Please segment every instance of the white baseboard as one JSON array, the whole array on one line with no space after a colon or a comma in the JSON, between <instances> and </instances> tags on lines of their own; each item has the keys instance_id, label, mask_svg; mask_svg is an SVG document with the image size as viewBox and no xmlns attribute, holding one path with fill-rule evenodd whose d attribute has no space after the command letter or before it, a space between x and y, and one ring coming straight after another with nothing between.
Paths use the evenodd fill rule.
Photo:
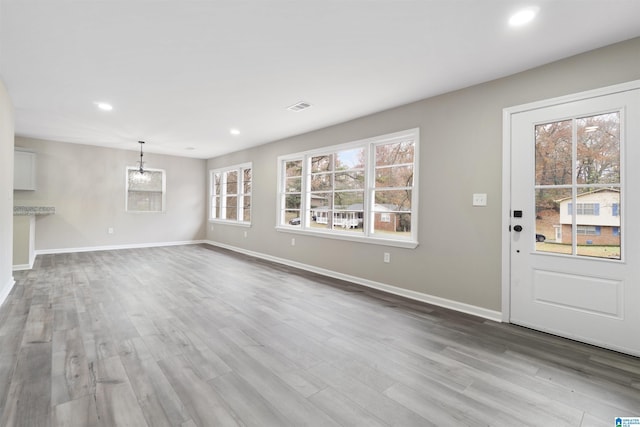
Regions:
<instances>
[{"instance_id":1,"label":"white baseboard","mask_svg":"<svg viewBox=\"0 0 640 427\"><path fill-rule=\"evenodd\" d=\"M36 255L35 251L31 250L29 256L29 263L27 264L17 264L12 266L13 271L31 270L33 267L35 261Z\"/></svg>"},{"instance_id":2,"label":"white baseboard","mask_svg":"<svg viewBox=\"0 0 640 427\"><path fill-rule=\"evenodd\" d=\"M1 288L0 289L0 306L2 305L8 296L12 289L15 284L15 279L14 281L13 277Z\"/></svg>"},{"instance_id":3,"label":"white baseboard","mask_svg":"<svg viewBox=\"0 0 640 427\"><path fill-rule=\"evenodd\" d=\"M192 240L190 241L158 242L152 243L127 244L123 245L111 245L87 247L73 248L45 249L35 251L36 255L72 253L115 250L127 249L144 248L154 247L173 246L208 243L203 240Z\"/></svg>"},{"instance_id":4,"label":"white baseboard","mask_svg":"<svg viewBox=\"0 0 640 427\"><path fill-rule=\"evenodd\" d=\"M354 283L418 301L473 315L497 322L502 322L502 314L501 312L435 296L401 288L395 286L341 273L334 271L277 257L232 246L217 242L206 240L204 243L214 246L281 264L320 274L326 276Z\"/></svg>"},{"instance_id":5,"label":"white baseboard","mask_svg":"<svg viewBox=\"0 0 640 427\"><path fill-rule=\"evenodd\" d=\"M13 265L12 267L13 271L16 271L29 270L33 268L33 263L29 264L23 264Z\"/></svg>"}]
</instances>

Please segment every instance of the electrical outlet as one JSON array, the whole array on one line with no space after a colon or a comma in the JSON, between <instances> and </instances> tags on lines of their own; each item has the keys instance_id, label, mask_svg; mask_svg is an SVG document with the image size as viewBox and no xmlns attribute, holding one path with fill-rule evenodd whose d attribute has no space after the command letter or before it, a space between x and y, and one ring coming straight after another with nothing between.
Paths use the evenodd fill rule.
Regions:
<instances>
[{"instance_id":1,"label":"electrical outlet","mask_svg":"<svg viewBox=\"0 0 640 427\"><path fill-rule=\"evenodd\" d=\"M212 224L210 224L210 231L214 231L214 225Z\"/></svg>"},{"instance_id":2,"label":"electrical outlet","mask_svg":"<svg viewBox=\"0 0 640 427\"><path fill-rule=\"evenodd\" d=\"M248 234L247 231L244 231L244 238L247 238Z\"/></svg>"},{"instance_id":3,"label":"electrical outlet","mask_svg":"<svg viewBox=\"0 0 640 427\"><path fill-rule=\"evenodd\" d=\"M485 193L477 193L473 194L473 203L472 201L473 206L487 206L487 194Z\"/></svg>"},{"instance_id":4,"label":"electrical outlet","mask_svg":"<svg viewBox=\"0 0 640 427\"><path fill-rule=\"evenodd\" d=\"M295 243L295 238L292 238L291 241L291 246L295 246L296 242Z\"/></svg>"},{"instance_id":5,"label":"electrical outlet","mask_svg":"<svg viewBox=\"0 0 640 427\"><path fill-rule=\"evenodd\" d=\"M107 232L109 233L107 234L112 234L110 235L114 234L114 229L113 227L109 227Z\"/></svg>"},{"instance_id":6,"label":"electrical outlet","mask_svg":"<svg viewBox=\"0 0 640 427\"><path fill-rule=\"evenodd\" d=\"M383 261L386 263L390 263L390 253L386 252L384 254Z\"/></svg>"}]
</instances>

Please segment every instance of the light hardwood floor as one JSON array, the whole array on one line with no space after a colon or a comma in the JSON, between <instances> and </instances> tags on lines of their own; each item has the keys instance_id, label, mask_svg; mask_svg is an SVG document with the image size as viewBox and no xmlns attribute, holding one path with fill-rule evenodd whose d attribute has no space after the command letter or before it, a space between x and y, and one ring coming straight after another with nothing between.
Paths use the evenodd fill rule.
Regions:
<instances>
[{"instance_id":1,"label":"light hardwood floor","mask_svg":"<svg viewBox=\"0 0 640 427\"><path fill-rule=\"evenodd\" d=\"M38 256L34 270L15 273L17 283L0 310L0 426L303 426L361 425L366 426L613 426L614 416L640 416L640 359L506 324L501 324L385 294L342 282L206 246L186 246Z\"/></svg>"}]
</instances>

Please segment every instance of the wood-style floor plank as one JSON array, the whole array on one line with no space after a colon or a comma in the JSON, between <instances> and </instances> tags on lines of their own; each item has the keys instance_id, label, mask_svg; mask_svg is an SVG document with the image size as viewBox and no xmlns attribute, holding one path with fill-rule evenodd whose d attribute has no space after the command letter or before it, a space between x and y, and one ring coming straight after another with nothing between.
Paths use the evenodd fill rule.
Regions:
<instances>
[{"instance_id":1,"label":"wood-style floor plank","mask_svg":"<svg viewBox=\"0 0 640 427\"><path fill-rule=\"evenodd\" d=\"M205 245L180 246L37 256L34 270L15 272L16 284L0 310L0 427L8 426L259 426L446 426L453 425L605 427L617 416L640 416L640 359L511 325L493 322Z\"/></svg>"}]
</instances>

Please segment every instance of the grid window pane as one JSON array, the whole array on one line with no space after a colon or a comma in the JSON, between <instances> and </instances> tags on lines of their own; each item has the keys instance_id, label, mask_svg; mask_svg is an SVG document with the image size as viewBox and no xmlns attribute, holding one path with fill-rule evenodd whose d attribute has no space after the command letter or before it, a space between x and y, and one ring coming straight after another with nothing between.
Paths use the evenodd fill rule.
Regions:
<instances>
[{"instance_id":1,"label":"grid window pane","mask_svg":"<svg viewBox=\"0 0 640 427\"><path fill-rule=\"evenodd\" d=\"M535 251L604 258L620 259L621 251L620 242L620 179L621 175L620 150L620 112L609 112L587 117L578 117L561 121L541 124L535 126L535 155L536 228L535 241Z\"/></svg>"},{"instance_id":2,"label":"grid window pane","mask_svg":"<svg viewBox=\"0 0 640 427\"><path fill-rule=\"evenodd\" d=\"M311 172L325 172L333 170L333 154L328 154L324 155L315 156L311 158Z\"/></svg>"},{"instance_id":3,"label":"grid window pane","mask_svg":"<svg viewBox=\"0 0 640 427\"><path fill-rule=\"evenodd\" d=\"M364 191L338 191L334 193L334 206L336 209L359 210L363 210L364 200Z\"/></svg>"},{"instance_id":4,"label":"grid window pane","mask_svg":"<svg viewBox=\"0 0 640 427\"><path fill-rule=\"evenodd\" d=\"M616 184L620 183L620 114L617 112L576 119L577 133L577 150L576 173L578 184L586 184L607 183Z\"/></svg>"},{"instance_id":5,"label":"grid window pane","mask_svg":"<svg viewBox=\"0 0 640 427\"><path fill-rule=\"evenodd\" d=\"M226 173L226 193L229 194L236 194L238 191L238 172L236 171L231 171Z\"/></svg>"},{"instance_id":6,"label":"grid window pane","mask_svg":"<svg viewBox=\"0 0 640 427\"><path fill-rule=\"evenodd\" d=\"M300 210L285 210L284 213L284 223L295 226L299 226L301 225L300 214Z\"/></svg>"},{"instance_id":7,"label":"grid window pane","mask_svg":"<svg viewBox=\"0 0 640 427\"><path fill-rule=\"evenodd\" d=\"M344 170L363 169L364 167L364 158L365 152L364 148L361 147L348 150L340 151L336 153L335 168L336 171Z\"/></svg>"},{"instance_id":8,"label":"grid window pane","mask_svg":"<svg viewBox=\"0 0 640 427\"><path fill-rule=\"evenodd\" d=\"M286 196L286 204L285 202L286 209L300 209L301 207L301 195L299 194L290 194Z\"/></svg>"},{"instance_id":9,"label":"grid window pane","mask_svg":"<svg viewBox=\"0 0 640 427\"><path fill-rule=\"evenodd\" d=\"M236 207L237 205L237 196L227 196L226 199L226 206L229 207Z\"/></svg>"},{"instance_id":10,"label":"grid window pane","mask_svg":"<svg viewBox=\"0 0 640 427\"><path fill-rule=\"evenodd\" d=\"M335 190L360 189L364 189L364 183L365 175L363 171L352 171L350 172L339 172L335 174Z\"/></svg>"},{"instance_id":11,"label":"grid window pane","mask_svg":"<svg viewBox=\"0 0 640 427\"><path fill-rule=\"evenodd\" d=\"M411 187L413 184L413 166L409 165L410 166L382 167L376 169L376 187Z\"/></svg>"},{"instance_id":12,"label":"grid window pane","mask_svg":"<svg viewBox=\"0 0 640 427\"><path fill-rule=\"evenodd\" d=\"M319 191L328 190L332 188L333 184L333 174L321 173L317 174L311 174L311 191Z\"/></svg>"},{"instance_id":13,"label":"grid window pane","mask_svg":"<svg viewBox=\"0 0 640 427\"><path fill-rule=\"evenodd\" d=\"M536 185L567 185L572 183L572 121L570 120L561 121L537 125L535 128L535 181Z\"/></svg>"},{"instance_id":14,"label":"grid window pane","mask_svg":"<svg viewBox=\"0 0 640 427\"><path fill-rule=\"evenodd\" d=\"M377 145L375 149L376 161L376 167L405 164L412 164L414 161L414 140L409 140L407 141L398 142L390 144L383 144Z\"/></svg>"},{"instance_id":15,"label":"grid window pane","mask_svg":"<svg viewBox=\"0 0 640 427\"><path fill-rule=\"evenodd\" d=\"M243 216L242 220L246 222L250 222L251 218L251 196L244 196L243 201Z\"/></svg>"},{"instance_id":16,"label":"grid window pane","mask_svg":"<svg viewBox=\"0 0 640 427\"><path fill-rule=\"evenodd\" d=\"M540 189L536 190L536 217L535 240L535 250L539 252L544 252L566 254L571 253L573 240L572 231L572 216L568 211L568 207L571 203L572 191L570 188L553 188L549 189Z\"/></svg>"},{"instance_id":17,"label":"grid window pane","mask_svg":"<svg viewBox=\"0 0 640 427\"><path fill-rule=\"evenodd\" d=\"M289 161L285 163L286 177L298 177L302 176L302 160L296 160L294 161Z\"/></svg>"},{"instance_id":18,"label":"grid window pane","mask_svg":"<svg viewBox=\"0 0 640 427\"><path fill-rule=\"evenodd\" d=\"M225 218L230 219L237 219L237 207L235 206L226 206L225 213L226 211L226 215Z\"/></svg>"},{"instance_id":19,"label":"grid window pane","mask_svg":"<svg viewBox=\"0 0 640 427\"><path fill-rule=\"evenodd\" d=\"M384 211L388 210L393 211L410 211L411 209L412 194L411 190L387 190L385 191L375 191L375 200L374 211Z\"/></svg>"},{"instance_id":20,"label":"grid window pane","mask_svg":"<svg viewBox=\"0 0 640 427\"><path fill-rule=\"evenodd\" d=\"M302 178L300 177L293 177L289 178L286 178L285 189L286 192L301 192L302 188Z\"/></svg>"}]
</instances>

